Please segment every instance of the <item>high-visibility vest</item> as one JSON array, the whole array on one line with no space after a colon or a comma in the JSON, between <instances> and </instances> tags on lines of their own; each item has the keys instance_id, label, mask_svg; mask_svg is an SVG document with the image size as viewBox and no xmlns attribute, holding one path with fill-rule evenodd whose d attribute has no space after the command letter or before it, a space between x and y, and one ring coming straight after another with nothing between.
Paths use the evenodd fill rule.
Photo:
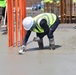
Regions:
<instances>
[{"instance_id":1,"label":"high-visibility vest","mask_svg":"<svg viewBox=\"0 0 76 75\"><path fill-rule=\"evenodd\" d=\"M51 0L44 0L45 3L49 2Z\"/></svg>"},{"instance_id":2,"label":"high-visibility vest","mask_svg":"<svg viewBox=\"0 0 76 75\"><path fill-rule=\"evenodd\" d=\"M52 4L53 2L53 0L50 0L49 3Z\"/></svg>"},{"instance_id":3,"label":"high-visibility vest","mask_svg":"<svg viewBox=\"0 0 76 75\"><path fill-rule=\"evenodd\" d=\"M56 3L59 4L60 2L60 0L56 0Z\"/></svg>"},{"instance_id":4,"label":"high-visibility vest","mask_svg":"<svg viewBox=\"0 0 76 75\"><path fill-rule=\"evenodd\" d=\"M53 0L44 0L45 3L50 2L48 3L53 3Z\"/></svg>"},{"instance_id":5,"label":"high-visibility vest","mask_svg":"<svg viewBox=\"0 0 76 75\"><path fill-rule=\"evenodd\" d=\"M0 0L0 7L5 7L6 5L6 0Z\"/></svg>"},{"instance_id":6,"label":"high-visibility vest","mask_svg":"<svg viewBox=\"0 0 76 75\"><path fill-rule=\"evenodd\" d=\"M33 18L35 22L36 25L35 28L32 29L33 31L39 33L43 33L45 31L41 28L40 24L40 22L43 18L44 19L47 21L47 26L48 24L49 28L55 23L56 19L56 15L52 13L42 13Z\"/></svg>"},{"instance_id":7,"label":"high-visibility vest","mask_svg":"<svg viewBox=\"0 0 76 75\"><path fill-rule=\"evenodd\" d=\"M76 0L73 0L74 3L76 3Z\"/></svg>"}]
</instances>

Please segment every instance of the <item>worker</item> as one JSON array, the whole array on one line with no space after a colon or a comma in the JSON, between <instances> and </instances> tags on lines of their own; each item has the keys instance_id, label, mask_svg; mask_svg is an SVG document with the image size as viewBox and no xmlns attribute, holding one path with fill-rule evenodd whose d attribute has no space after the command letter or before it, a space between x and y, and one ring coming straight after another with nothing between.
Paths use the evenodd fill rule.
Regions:
<instances>
[{"instance_id":1,"label":"worker","mask_svg":"<svg viewBox=\"0 0 76 75\"><path fill-rule=\"evenodd\" d=\"M7 14L6 16L6 20L5 17L6 12L5 14L6 8L6 4L7 0L0 0L0 6L2 15L1 13L0 17L1 15L0 20L1 22L2 18L2 16L5 20L5 24L7 24ZM7 33L7 26L6 25L2 25L1 27L5 27L6 29L2 34L6 34Z\"/></svg>"},{"instance_id":2,"label":"worker","mask_svg":"<svg viewBox=\"0 0 76 75\"><path fill-rule=\"evenodd\" d=\"M0 4L1 14L2 12L0 20L2 19L3 16L4 18L6 6L6 0L0 0Z\"/></svg>"},{"instance_id":3,"label":"worker","mask_svg":"<svg viewBox=\"0 0 76 75\"><path fill-rule=\"evenodd\" d=\"M0 0L0 22L2 18L2 8L6 6L4 5L6 5L4 0Z\"/></svg>"},{"instance_id":4,"label":"worker","mask_svg":"<svg viewBox=\"0 0 76 75\"><path fill-rule=\"evenodd\" d=\"M24 18L22 23L24 28L26 31L25 37L24 37L22 45L20 51L19 49L19 54L23 54L26 50L26 47L28 39L31 33L31 31L37 32L36 33L38 41L37 39L37 41L40 49L43 49L44 47L43 42L43 38L46 34L49 40L49 49L55 49L54 35L53 34L56 29L58 26L60 22L59 19L55 14L51 13L42 13L34 17L33 18L29 16L29 17Z\"/></svg>"}]
</instances>

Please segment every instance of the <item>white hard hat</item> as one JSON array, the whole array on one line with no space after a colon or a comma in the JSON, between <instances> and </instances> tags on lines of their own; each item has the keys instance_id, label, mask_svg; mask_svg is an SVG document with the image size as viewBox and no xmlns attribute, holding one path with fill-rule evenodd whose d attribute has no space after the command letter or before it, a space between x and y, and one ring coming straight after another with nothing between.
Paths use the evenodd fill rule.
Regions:
<instances>
[{"instance_id":1,"label":"white hard hat","mask_svg":"<svg viewBox=\"0 0 76 75\"><path fill-rule=\"evenodd\" d=\"M27 17L25 18L24 18L22 23L24 27L25 30L31 30L29 29L33 26L33 22L34 22L32 17Z\"/></svg>"}]
</instances>

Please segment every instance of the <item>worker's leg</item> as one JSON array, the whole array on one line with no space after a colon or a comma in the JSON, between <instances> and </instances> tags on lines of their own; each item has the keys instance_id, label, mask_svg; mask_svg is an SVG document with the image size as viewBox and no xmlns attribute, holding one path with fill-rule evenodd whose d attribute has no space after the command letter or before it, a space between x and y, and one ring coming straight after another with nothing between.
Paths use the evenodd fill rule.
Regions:
<instances>
[{"instance_id":1,"label":"worker's leg","mask_svg":"<svg viewBox=\"0 0 76 75\"><path fill-rule=\"evenodd\" d=\"M40 49L43 49L43 39L41 39L38 41L38 45Z\"/></svg>"},{"instance_id":2,"label":"worker's leg","mask_svg":"<svg viewBox=\"0 0 76 75\"><path fill-rule=\"evenodd\" d=\"M7 25L7 16L6 7L3 7L2 10L2 15L4 19L5 17L5 25ZM5 14L6 14L6 15L5 16Z\"/></svg>"},{"instance_id":3,"label":"worker's leg","mask_svg":"<svg viewBox=\"0 0 76 75\"><path fill-rule=\"evenodd\" d=\"M50 38L52 39L49 39L49 48L54 50L55 48L55 43L54 38Z\"/></svg>"},{"instance_id":4,"label":"worker's leg","mask_svg":"<svg viewBox=\"0 0 76 75\"><path fill-rule=\"evenodd\" d=\"M55 49L55 48L54 35L53 34L56 29L58 26L60 22L57 16L57 19L55 23L50 27L49 34L48 33L49 43L50 49L53 48L51 49Z\"/></svg>"},{"instance_id":5,"label":"worker's leg","mask_svg":"<svg viewBox=\"0 0 76 75\"><path fill-rule=\"evenodd\" d=\"M47 34L43 33L37 33L37 37L39 38L38 43L39 48L42 49L43 49L44 45L43 44L43 37Z\"/></svg>"},{"instance_id":6,"label":"worker's leg","mask_svg":"<svg viewBox=\"0 0 76 75\"><path fill-rule=\"evenodd\" d=\"M1 23L2 15L2 7L0 7L0 21Z\"/></svg>"},{"instance_id":7,"label":"worker's leg","mask_svg":"<svg viewBox=\"0 0 76 75\"><path fill-rule=\"evenodd\" d=\"M5 28L5 31L1 34L7 34L7 18L6 7L3 7L2 10L2 15L4 19L5 17L5 24L2 26L0 27ZM6 13L6 17L5 15Z\"/></svg>"}]
</instances>

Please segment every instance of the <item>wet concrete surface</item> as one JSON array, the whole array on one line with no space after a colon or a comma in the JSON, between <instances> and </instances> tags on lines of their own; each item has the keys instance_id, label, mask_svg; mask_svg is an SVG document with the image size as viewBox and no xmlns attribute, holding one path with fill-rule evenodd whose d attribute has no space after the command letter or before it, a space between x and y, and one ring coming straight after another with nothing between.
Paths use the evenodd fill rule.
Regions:
<instances>
[{"instance_id":1,"label":"wet concrete surface","mask_svg":"<svg viewBox=\"0 0 76 75\"><path fill-rule=\"evenodd\" d=\"M6 35L2 35L2 33L0 30L0 75L76 75L76 57L75 59L76 55L76 29L71 28L74 26L71 24L69 25L65 24L61 24L63 25L59 25L58 29L55 31L54 36L55 34L55 39L56 49L54 50L49 50L48 41L47 36L45 36L43 40L44 40L44 45L45 49L40 50L38 47L37 43L36 42L32 42L28 44L26 50L27 50L23 55L19 55L18 52L20 48L21 47L8 47L8 36ZM28 41L29 43L32 40L35 35L35 33L32 33L31 36Z\"/></svg>"}]
</instances>

